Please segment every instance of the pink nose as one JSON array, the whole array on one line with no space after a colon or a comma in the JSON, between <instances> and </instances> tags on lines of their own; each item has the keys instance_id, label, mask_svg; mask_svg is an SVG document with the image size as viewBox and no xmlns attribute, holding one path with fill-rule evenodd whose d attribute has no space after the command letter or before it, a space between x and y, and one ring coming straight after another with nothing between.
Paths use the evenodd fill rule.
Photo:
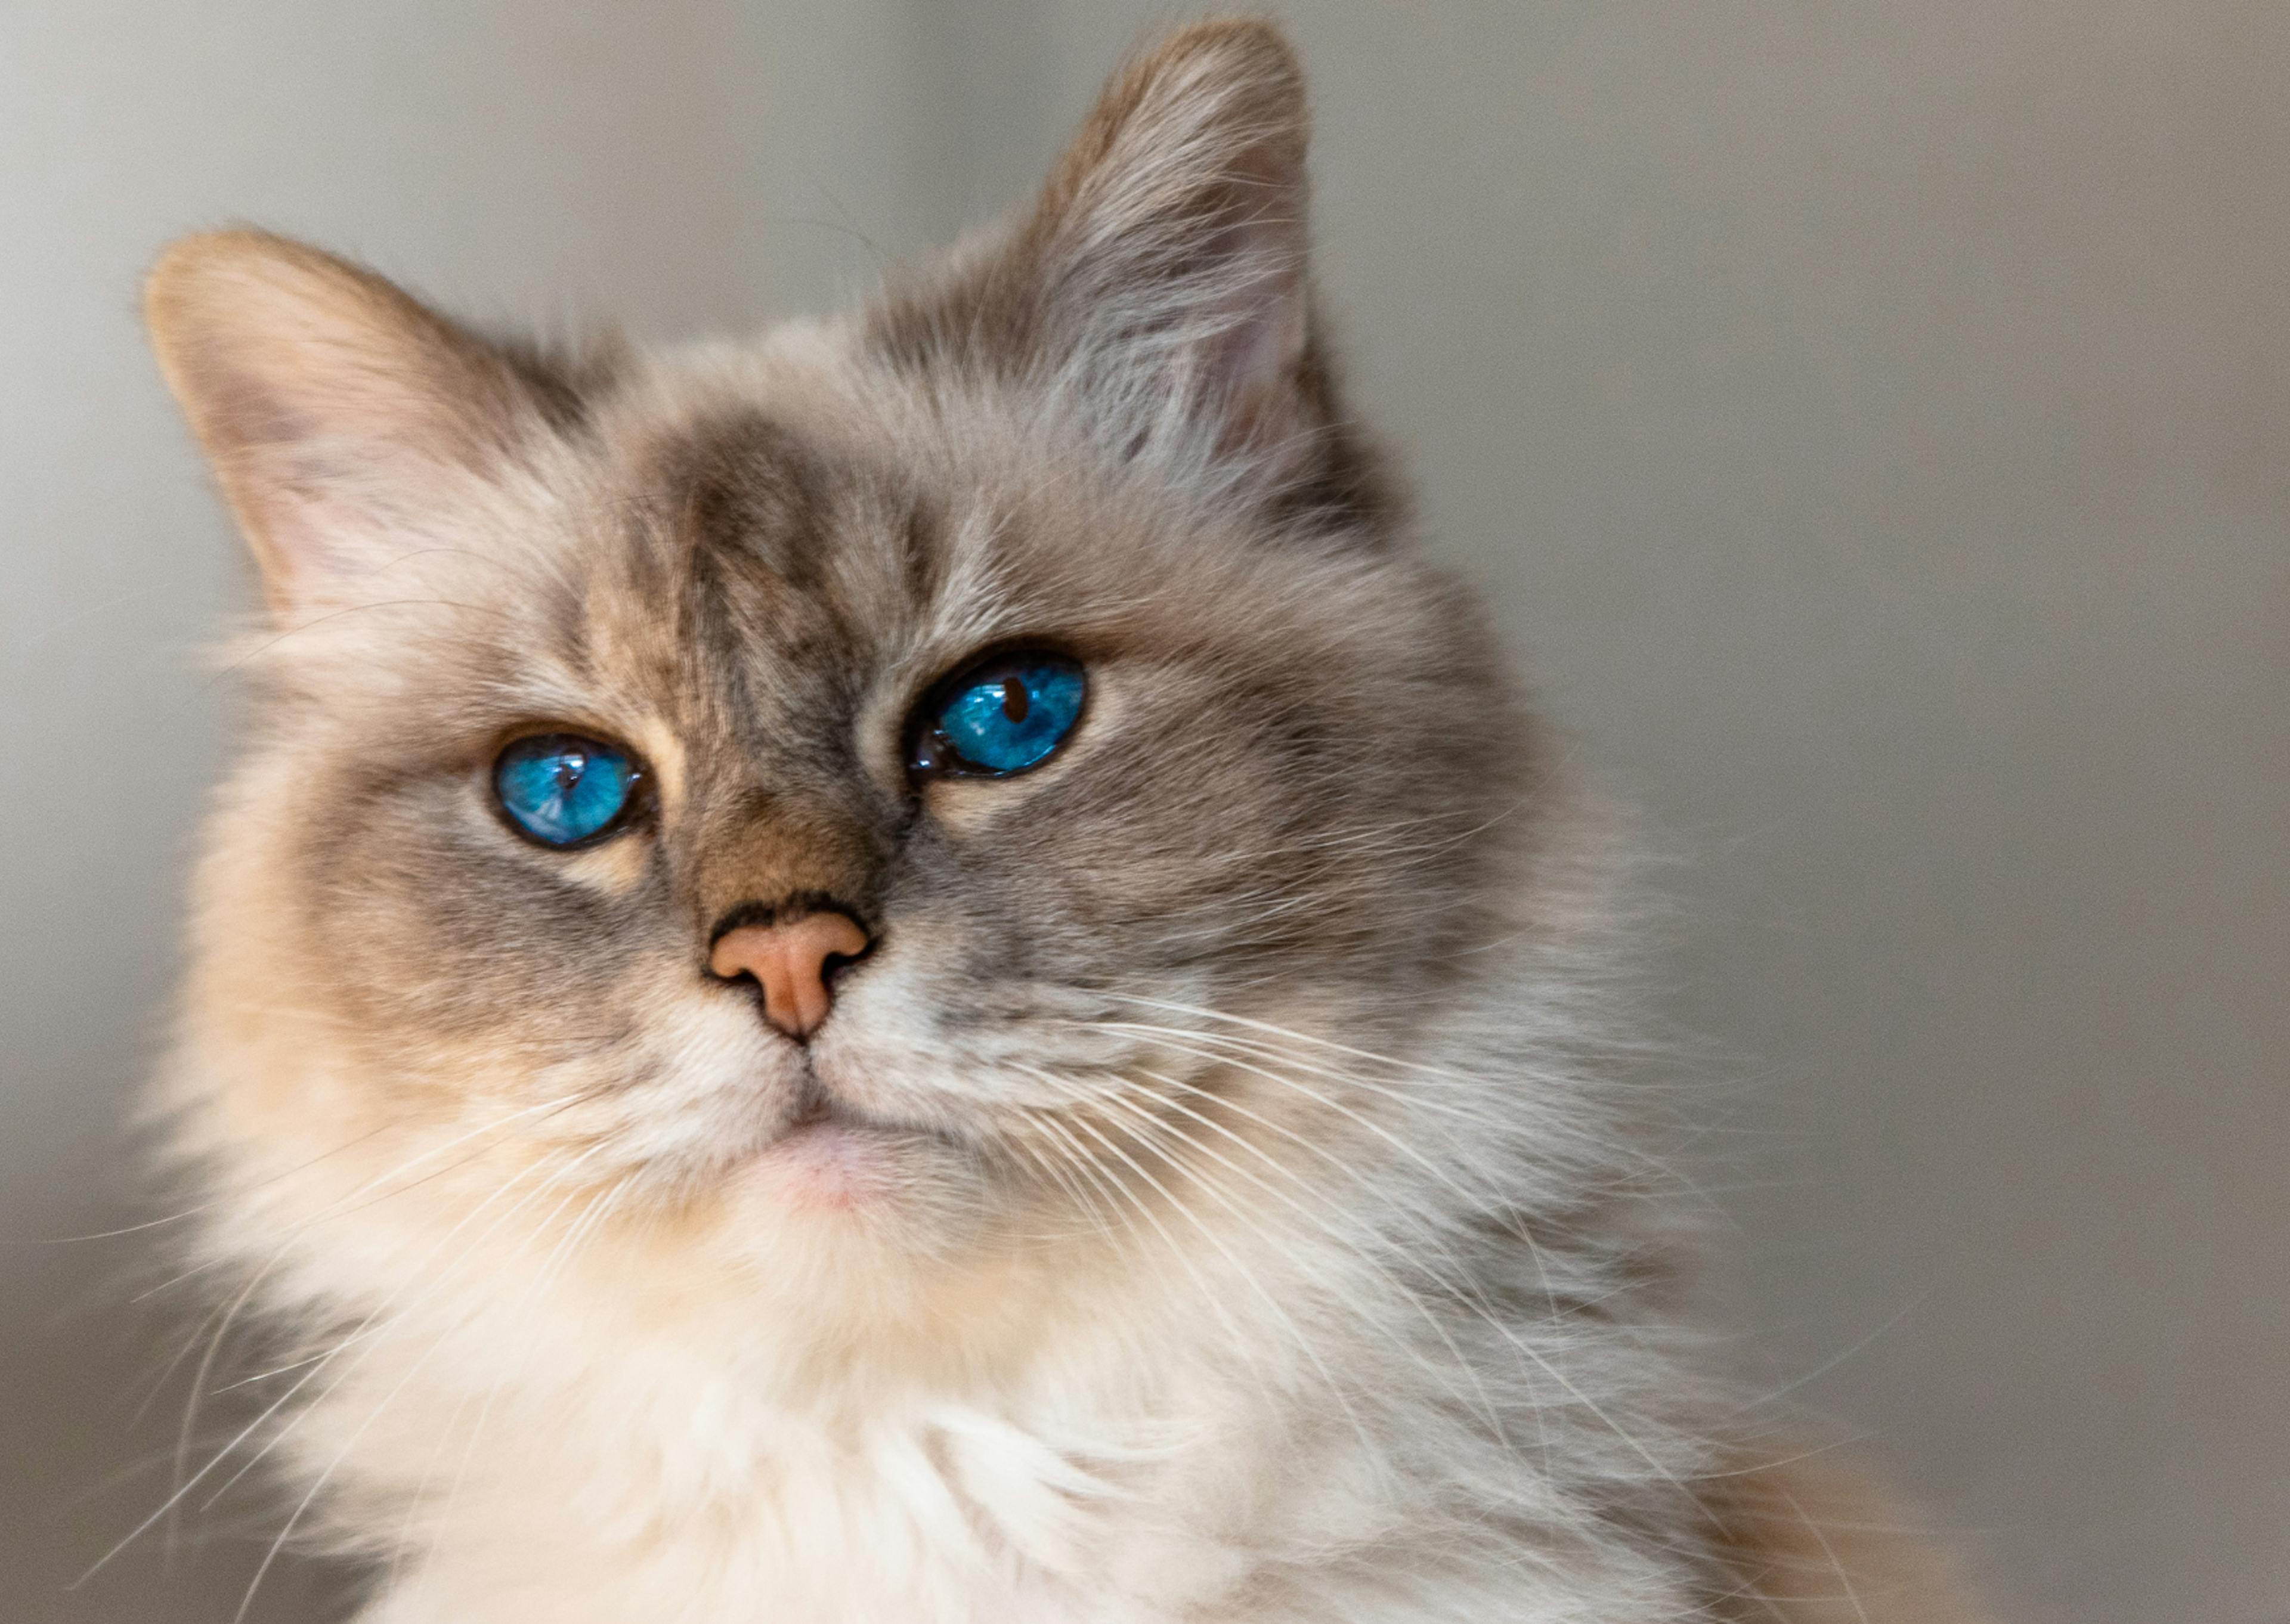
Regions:
<instances>
[{"instance_id":1,"label":"pink nose","mask_svg":"<svg viewBox=\"0 0 2290 1624\"><path fill-rule=\"evenodd\" d=\"M828 978L831 970L863 953L869 945L868 934L853 918L840 912L819 911L781 923L739 927L726 933L714 944L709 958L710 972L725 980L751 976L764 993L765 1019L788 1036L806 1039L827 1018L832 1001Z\"/></svg>"}]
</instances>

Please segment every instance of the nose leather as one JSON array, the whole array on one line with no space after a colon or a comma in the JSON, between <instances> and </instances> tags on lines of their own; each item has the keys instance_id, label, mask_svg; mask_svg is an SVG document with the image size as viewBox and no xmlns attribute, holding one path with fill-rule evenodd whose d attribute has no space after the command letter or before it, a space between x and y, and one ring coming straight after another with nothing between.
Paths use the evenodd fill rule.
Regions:
<instances>
[{"instance_id":1,"label":"nose leather","mask_svg":"<svg viewBox=\"0 0 2290 1624\"><path fill-rule=\"evenodd\" d=\"M784 1034L798 1040L805 1039L826 1020L833 998L827 980L830 960L853 958L866 951L869 940L865 931L846 914L818 910L788 921L740 927L725 933L713 945L709 960L711 972L725 980L750 976L762 990L766 1020Z\"/></svg>"}]
</instances>

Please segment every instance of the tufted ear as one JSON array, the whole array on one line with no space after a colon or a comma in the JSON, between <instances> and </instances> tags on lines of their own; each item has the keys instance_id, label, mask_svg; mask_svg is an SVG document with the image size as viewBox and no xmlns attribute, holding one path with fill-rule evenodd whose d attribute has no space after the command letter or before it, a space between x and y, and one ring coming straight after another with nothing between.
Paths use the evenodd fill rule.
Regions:
<instances>
[{"instance_id":1,"label":"tufted ear","mask_svg":"<svg viewBox=\"0 0 2290 1624\"><path fill-rule=\"evenodd\" d=\"M1307 125L1302 75L1287 44L1269 23L1215 22L1183 31L1115 76L1053 172L1036 207L1008 236L878 312L873 332L895 359L976 367L1011 378L1077 407L1108 445L1126 456L1164 454L1238 486L1327 503L1365 493L1367 456L1346 429L1313 316L1309 272Z\"/></svg>"},{"instance_id":2,"label":"tufted ear","mask_svg":"<svg viewBox=\"0 0 2290 1624\"><path fill-rule=\"evenodd\" d=\"M1114 79L1057 168L1016 248L1025 270L1043 282L1049 342L1082 353L1088 364L1131 371L1140 410L1177 387L1197 408L1221 414L1233 439L1265 436L1287 412L1307 332L1305 117L1301 76L1285 43L1266 25L1221 24L1189 30Z\"/></svg>"},{"instance_id":3,"label":"tufted ear","mask_svg":"<svg viewBox=\"0 0 2290 1624\"><path fill-rule=\"evenodd\" d=\"M260 564L272 606L282 614L332 602L350 578L376 569L436 530L459 493L579 411L572 389L532 358L480 339L425 308L382 278L319 251L267 233L242 230L192 236L168 248L146 284L146 319L163 373L205 451Z\"/></svg>"}]
</instances>

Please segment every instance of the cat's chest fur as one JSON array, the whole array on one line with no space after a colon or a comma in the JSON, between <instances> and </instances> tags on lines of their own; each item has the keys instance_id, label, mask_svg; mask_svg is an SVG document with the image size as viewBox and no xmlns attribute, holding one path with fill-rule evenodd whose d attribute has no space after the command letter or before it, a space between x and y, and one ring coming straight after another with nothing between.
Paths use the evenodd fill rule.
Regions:
<instances>
[{"instance_id":1,"label":"cat's chest fur","mask_svg":"<svg viewBox=\"0 0 2290 1624\"><path fill-rule=\"evenodd\" d=\"M894 1619L923 1624L1210 1624L1215 1620L1651 1618L1685 1604L1685 1589L1581 1551L1534 1574L1478 1560L1426 1560L1442 1485L1422 1482L1332 1413L1314 1419L1309 1402L1274 1424L1260 1396L1210 1380L1157 1392L1156 1415L1036 1383L997 1396L878 1393L869 1403L791 1407L678 1357L654 1357L456 1395L396 1374L388 1447L357 1450L360 1476L389 1477L419 1494L404 1524L414 1535L361 1624L584 1623L661 1619L829 1624ZM360 1421L362 1396L347 1392L327 1405L305 1449Z\"/></svg>"}]
</instances>

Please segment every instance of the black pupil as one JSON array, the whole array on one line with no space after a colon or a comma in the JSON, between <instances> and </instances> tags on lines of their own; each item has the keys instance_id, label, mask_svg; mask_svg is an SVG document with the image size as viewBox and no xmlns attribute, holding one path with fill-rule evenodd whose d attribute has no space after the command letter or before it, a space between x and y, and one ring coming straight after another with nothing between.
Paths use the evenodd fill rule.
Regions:
<instances>
[{"instance_id":1,"label":"black pupil","mask_svg":"<svg viewBox=\"0 0 2290 1624\"><path fill-rule=\"evenodd\" d=\"M1002 706L1005 717L1015 724L1024 721L1031 707L1023 682L1013 676L1004 678L1002 682Z\"/></svg>"}]
</instances>

